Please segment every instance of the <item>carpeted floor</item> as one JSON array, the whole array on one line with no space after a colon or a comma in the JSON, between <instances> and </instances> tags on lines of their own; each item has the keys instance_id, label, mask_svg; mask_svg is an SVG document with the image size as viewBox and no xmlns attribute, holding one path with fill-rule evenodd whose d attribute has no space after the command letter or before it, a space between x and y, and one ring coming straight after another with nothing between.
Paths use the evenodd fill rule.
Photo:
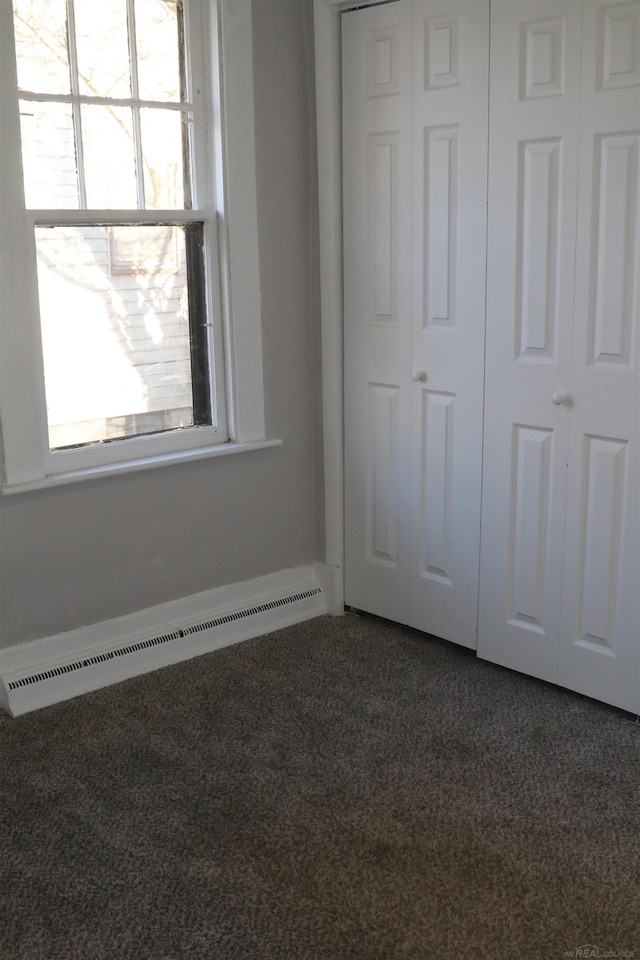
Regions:
<instances>
[{"instance_id":1,"label":"carpeted floor","mask_svg":"<svg viewBox=\"0 0 640 960\"><path fill-rule=\"evenodd\" d=\"M477 660L465 651L377 619L351 617L318 619L18 719L0 718L0 957L4 960L483 960L580 956L587 944L602 955L640 959L640 728L624 722L618 711Z\"/></svg>"}]
</instances>

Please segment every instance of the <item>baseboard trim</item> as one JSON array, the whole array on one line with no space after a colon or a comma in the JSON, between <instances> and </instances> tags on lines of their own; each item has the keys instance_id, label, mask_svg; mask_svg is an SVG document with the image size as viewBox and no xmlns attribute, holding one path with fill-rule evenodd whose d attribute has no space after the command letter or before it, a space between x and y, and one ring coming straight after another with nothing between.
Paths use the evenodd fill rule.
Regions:
<instances>
[{"instance_id":1,"label":"baseboard trim","mask_svg":"<svg viewBox=\"0 0 640 960\"><path fill-rule=\"evenodd\" d=\"M0 704L3 710L14 717L229 645L331 612L330 578L323 577L314 563L241 583L226 586L66 633L15 646L2 651L2 672L0 676Z\"/></svg>"}]
</instances>

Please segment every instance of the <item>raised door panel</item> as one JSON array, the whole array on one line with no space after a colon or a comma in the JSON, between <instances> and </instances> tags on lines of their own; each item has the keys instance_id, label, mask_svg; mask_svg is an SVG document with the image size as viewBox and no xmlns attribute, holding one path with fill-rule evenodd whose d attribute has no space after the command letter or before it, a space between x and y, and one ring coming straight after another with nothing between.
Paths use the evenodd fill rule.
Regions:
<instances>
[{"instance_id":1,"label":"raised door panel","mask_svg":"<svg viewBox=\"0 0 640 960\"><path fill-rule=\"evenodd\" d=\"M476 647L481 483L486 220L488 97L489 2L412 2L413 68L413 273L411 365L419 377L412 388L411 501L415 523L410 549L410 624L420 629L472 648Z\"/></svg>"},{"instance_id":2,"label":"raised door panel","mask_svg":"<svg viewBox=\"0 0 640 960\"><path fill-rule=\"evenodd\" d=\"M633 712L640 712L640 416L639 267L640 245L639 187L640 175L640 76L638 72L640 11L639 3L596 2L585 4L582 85L579 200L577 239L569 483L572 494L568 498L558 683Z\"/></svg>"},{"instance_id":3,"label":"raised door panel","mask_svg":"<svg viewBox=\"0 0 640 960\"><path fill-rule=\"evenodd\" d=\"M640 80L640 6L636 0L611 0L613 2L594 5L590 20L594 25L590 29L591 36L595 30L598 55L595 78L598 90L607 90L626 87L637 87Z\"/></svg>"},{"instance_id":4,"label":"raised door panel","mask_svg":"<svg viewBox=\"0 0 640 960\"><path fill-rule=\"evenodd\" d=\"M369 392L366 427L366 448L367 456L366 479L366 560L371 563L381 563L393 569L398 567L398 520L399 516L398 485L399 480L398 441L399 432L398 411L399 387L395 385L368 383Z\"/></svg>"},{"instance_id":5,"label":"raised door panel","mask_svg":"<svg viewBox=\"0 0 640 960\"><path fill-rule=\"evenodd\" d=\"M581 5L573 2L534 2L492 5L489 158L489 195L485 415L478 653L481 657L547 680L556 679L560 614L570 408L561 399L570 392L573 308L580 95Z\"/></svg>"},{"instance_id":6,"label":"raised door panel","mask_svg":"<svg viewBox=\"0 0 640 960\"><path fill-rule=\"evenodd\" d=\"M558 307L558 282L559 256L558 243L560 235L562 138L519 141L518 176L515 331L517 360L534 360L551 363L557 362L558 339L560 319Z\"/></svg>"},{"instance_id":7,"label":"raised door panel","mask_svg":"<svg viewBox=\"0 0 640 960\"><path fill-rule=\"evenodd\" d=\"M512 440L512 488L509 509L509 553L508 557L509 583L509 624L545 635L554 632L550 630L554 617L553 605L549 603L546 572L548 568L553 538L549 522L552 502L552 471L554 456L554 439L553 430L514 425Z\"/></svg>"},{"instance_id":8,"label":"raised door panel","mask_svg":"<svg viewBox=\"0 0 640 960\"><path fill-rule=\"evenodd\" d=\"M346 515L345 594L346 604L406 623L408 593L406 535L408 523L406 490L409 458L409 397L407 366L410 348L410 205L410 38L407 12L402 2L343 14L344 274L345 357L345 511Z\"/></svg>"},{"instance_id":9,"label":"raised door panel","mask_svg":"<svg viewBox=\"0 0 640 960\"><path fill-rule=\"evenodd\" d=\"M453 565L454 551L453 520L454 492L453 461L455 430L456 399L454 395L423 389L422 395L420 451L422 467L420 476L421 492L419 517L421 521L415 530L419 549L419 576L425 580L450 587L453 582Z\"/></svg>"}]
</instances>

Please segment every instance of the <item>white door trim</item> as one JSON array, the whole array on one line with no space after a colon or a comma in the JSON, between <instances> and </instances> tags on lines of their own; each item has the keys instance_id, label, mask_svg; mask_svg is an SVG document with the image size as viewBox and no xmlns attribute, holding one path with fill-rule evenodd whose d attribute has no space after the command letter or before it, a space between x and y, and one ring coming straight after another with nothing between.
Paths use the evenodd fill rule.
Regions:
<instances>
[{"instance_id":1,"label":"white door trim","mask_svg":"<svg viewBox=\"0 0 640 960\"><path fill-rule=\"evenodd\" d=\"M314 0L314 26L318 169L321 322L323 439L324 451L325 562L336 568L336 614L342 613L344 604L344 472L343 389L342 374L343 366L342 229L342 187L340 118L341 104L340 27L340 8L331 0Z\"/></svg>"}]
</instances>

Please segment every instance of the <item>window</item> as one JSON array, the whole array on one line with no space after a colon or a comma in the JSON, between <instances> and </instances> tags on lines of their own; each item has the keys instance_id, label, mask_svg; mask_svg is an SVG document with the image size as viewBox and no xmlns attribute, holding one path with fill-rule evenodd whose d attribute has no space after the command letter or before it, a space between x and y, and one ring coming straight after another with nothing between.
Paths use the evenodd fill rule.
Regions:
<instances>
[{"instance_id":1,"label":"window","mask_svg":"<svg viewBox=\"0 0 640 960\"><path fill-rule=\"evenodd\" d=\"M14 0L0 6L0 95L4 174L0 181L0 268L2 281L0 383L5 492L42 486L58 478L77 479L108 467L128 469L182 455L208 455L278 442L264 440L253 126L252 60L250 4L230 0Z\"/></svg>"},{"instance_id":2,"label":"window","mask_svg":"<svg viewBox=\"0 0 640 960\"><path fill-rule=\"evenodd\" d=\"M195 220L185 218L193 197L198 207L207 168L200 169L198 139L201 135L191 90L203 87L201 59L189 36L202 34L202 26L189 21L199 13L195 4L185 10L181 0L103 0L98 4L77 0L13 0L25 203L33 214L49 446L53 451L197 426L214 427L218 439L227 439L215 395L212 358L216 345L207 306L216 311L215 301L206 297L207 227L211 204L203 202ZM78 217L59 221L57 210L78 211Z\"/></svg>"}]
</instances>

